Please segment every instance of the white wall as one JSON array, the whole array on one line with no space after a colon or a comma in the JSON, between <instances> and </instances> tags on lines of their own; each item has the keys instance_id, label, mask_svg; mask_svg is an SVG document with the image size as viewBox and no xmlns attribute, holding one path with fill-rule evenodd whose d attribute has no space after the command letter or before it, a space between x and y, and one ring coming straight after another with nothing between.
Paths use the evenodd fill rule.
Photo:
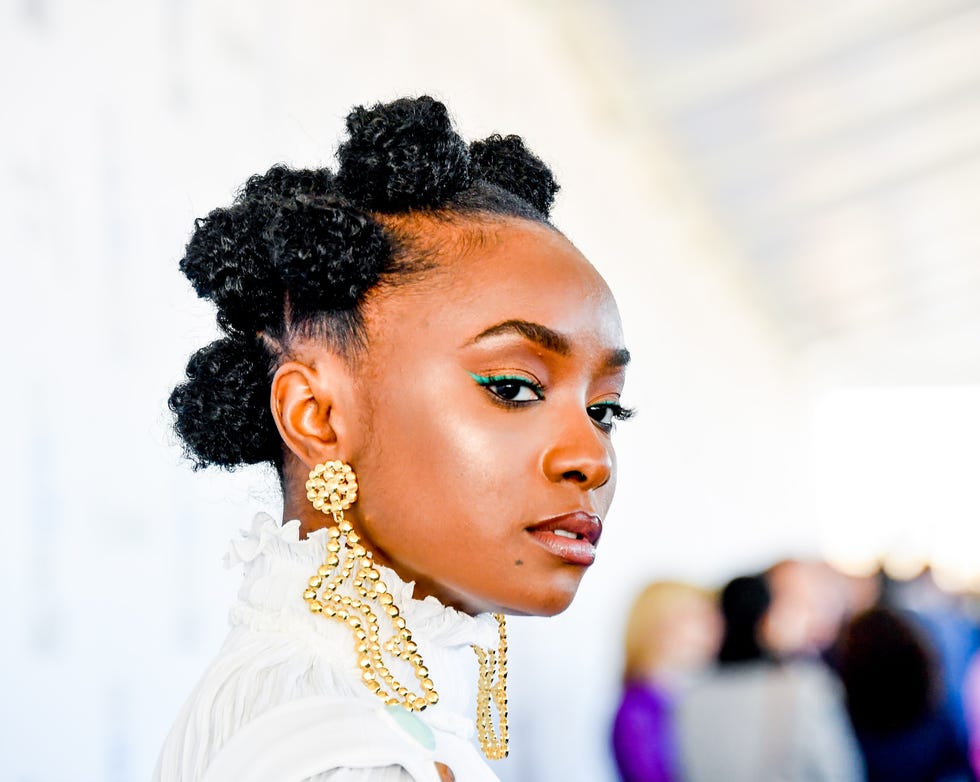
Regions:
<instances>
[{"instance_id":1,"label":"white wall","mask_svg":"<svg viewBox=\"0 0 980 782\"><path fill-rule=\"evenodd\" d=\"M0 772L9 780L126 780L146 778L177 707L223 636L226 611L239 579L219 566L225 543L259 509L276 510L277 498L266 473L191 474L169 435L165 401L189 354L213 334L209 309L197 302L175 267L194 218L227 201L246 176L279 161L307 165L327 163L349 106L405 94L430 93L447 100L466 136L517 131L554 167L563 185L555 220L606 275L619 298L635 360L626 398L641 414L619 431L621 486L598 559L575 606L557 620L515 620L512 631L512 757L498 767L505 780L601 779L610 772L605 751L608 714L616 695L618 637L628 598L645 579L669 575L712 581L812 542L798 498L801 452L799 408L779 344L725 265L727 250L709 226L661 140L645 131L627 102L630 95L595 7L580 3L420 3L192 0L51 2L7 5L0 34L5 114L0 158L0 224L5 238L0 299L6 319L2 472L9 516L0 553L4 663L0 668Z\"/></svg>"}]
</instances>

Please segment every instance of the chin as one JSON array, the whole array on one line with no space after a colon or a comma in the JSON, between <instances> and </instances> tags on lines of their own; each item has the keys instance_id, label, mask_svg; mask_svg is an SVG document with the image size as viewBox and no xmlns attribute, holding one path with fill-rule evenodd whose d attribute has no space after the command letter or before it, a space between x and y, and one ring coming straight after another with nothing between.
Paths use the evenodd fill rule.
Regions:
<instances>
[{"instance_id":1,"label":"chin","mask_svg":"<svg viewBox=\"0 0 980 782\"><path fill-rule=\"evenodd\" d=\"M560 585L551 584L540 588L533 593L522 595L517 605L501 609L504 613L516 615L550 617L560 614L570 606L577 592L579 580L575 579L574 583L564 583Z\"/></svg>"}]
</instances>

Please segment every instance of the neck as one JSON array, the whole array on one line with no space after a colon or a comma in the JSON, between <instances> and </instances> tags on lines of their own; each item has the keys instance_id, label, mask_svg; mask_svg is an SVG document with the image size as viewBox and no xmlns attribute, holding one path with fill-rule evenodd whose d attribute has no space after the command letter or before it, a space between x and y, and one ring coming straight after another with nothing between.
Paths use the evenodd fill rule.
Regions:
<instances>
[{"instance_id":1,"label":"neck","mask_svg":"<svg viewBox=\"0 0 980 782\"><path fill-rule=\"evenodd\" d=\"M317 530L334 524L332 516L324 514L312 507L306 496L305 483L297 488L295 481L288 481L283 488L283 523L296 519L300 521L300 538L304 539Z\"/></svg>"},{"instance_id":2,"label":"neck","mask_svg":"<svg viewBox=\"0 0 980 782\"><path fill-rule=\"evenodd\" d=\"M373 545L364 537L356 507L347 512L347 517L358 534L362 536L362 543L372 551L375 562L396 572L403 582L414 582L413 598L420 600L433 595L444 605L471 615L492 611L497 607L477 603L465 596L450 590L424 573L416 572L396 564L386 552ZM288 482L284 489L283 523L296 519L300 521L299 538L304 539L317 530L334 525L333 517L314 509L306 497L305 482L300 485L295 480Z\"/></svg>"}]
</instances>

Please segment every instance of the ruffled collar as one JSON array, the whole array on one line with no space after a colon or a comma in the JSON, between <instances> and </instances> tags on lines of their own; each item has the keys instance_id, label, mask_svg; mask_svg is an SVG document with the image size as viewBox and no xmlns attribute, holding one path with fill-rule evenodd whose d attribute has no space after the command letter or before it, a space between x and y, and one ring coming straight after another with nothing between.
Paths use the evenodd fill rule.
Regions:
<instances>
[{"instance_id":1,"label":"ruffled collar","mask_svg":"<svg viewBox=\"0 0 980 782\"><path fill-rule=\"evenodd\" d=\"M497 641L497 623L490 614L470 615L442 604L437 598L430 596L420 600L414 598L414 581L404 582L393 569L378 565L378 569L401 612L415 633L423 635L432 642L445 646L472 645L495 648ZM258 513L253 520L251 531L243 531L240 539L231 541L224 560L226 567L230 568L240 564L248 565L262 559L287 561L294 565L306 565L309 575L313 574L326 557L327 529L316 530L304 539L299 539L300 521L296 519L280 524L267 513Z\"/></svg>"},{"instance_id":2,"label":"ruffled collar","mask_svg":"<svg viewBox=\"0 0 980 782\"><path fill-rule=\"evenodd\" d=\"M375 698L361 683L348 627L311 613L302 595L308 580L326 559L327 530L318 530L304 539L299 538L300 522L294 519L281 525L265 512L256 515L251 530L231 542L225 561L227 567L244 566L245 575L237 603L231 610L232 625L273 638L292 638L305 653L313 653L331 672L332 692L356 697ZM498 641L497 622L490 613L472 616L446 606L432 596L418 601L413 597L414 583L403 581L392 569L377 566L416 642L440 694L439 703L423 711L422 718L434 728L446 730L470 741L475 735L474 717L478 664L471 646L496 649ZM395 659L388 662L401 681L412 681L413 672L404 661Z\"/></svg>"}]
</instances>

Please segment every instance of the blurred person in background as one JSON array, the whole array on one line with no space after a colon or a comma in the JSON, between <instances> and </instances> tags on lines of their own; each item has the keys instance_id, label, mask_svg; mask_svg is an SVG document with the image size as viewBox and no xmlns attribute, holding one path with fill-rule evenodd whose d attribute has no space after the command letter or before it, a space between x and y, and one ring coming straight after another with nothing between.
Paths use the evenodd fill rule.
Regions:
<instances>
[{"instance_id":1,"label":"blurred person in background","mask_svg":"<svg viewBox=\"0 0 980 782\"><path fill-rule=\"evenodd\" d=\"M780 616L768 617L772 596L765 575L736 577L721 593L721 608L725 626L717 666L696 682L678 702L676 723L680 762L686 782L756 782L774 780L798 782L857 782L865 778L860 754L845 712L840 684L823 664L815 660L780 660L769 639L776 639L777 647L790 638L801 638L799 619L790 616L791 627L780 626Z\"/></svg>"},{"instance_id":2,"label":"blurred person in background","mask_svg":"<svg viewBox=\"0 0 980 782\"><path fill-rule=\"evenodd\" d=\"M848 615L848 587L843 576L822 562L789 559L778 562L764 573L771 593L771 604L763 620L765 624L763 631L769 648L779 659L802 658L823 658L833 646Z\"/></svg>"},{"instance_id":3,"label":"blurred person in background","mask_svg":"<svg viewBox=\"0 0 980 782\"><path fill-rule=\"evenodd\" d=\"M840 645L840 671L847 693L847 705L866 763L869 782L971 782L976 779L970 766L966 745L953 717L945 704L937 658L926 637L908 618L890 608L876 607L854 617L844 631Z\"/></svg>"},{"instance_id":4,"label":"blurred person in background","mask_svg":"<svg viewBox=\"0 0 980 782\"><path fill-rule=\"evenodd\" d=\"M967 739L971 764L975 775L980 776L980 653L976 653L971 660L964 681L961 695L967 732Z\"/></svg>"},{"instance_id":5,"label":"blurred person in background","mask_svg":"<svg viewBox=\"0 0 980 782\"><path fill-rule=\"evenodd\" d=\"M716 657L721 639L722 622L715 600L709 592L689 584L674 582L656 582L649 585L639 594L630 612L625 637L624 691L613 723L612 746L622 782L674 782L681 779L677 765L673 710L675 700L687 684Z\"/></svg>"},{"instance_id":6,"label":"blurred person in background","mask_svg":"<svg viewBox=\"0 0 980 782\"><path fill-rule=\"evenodd\" d=\"M974 617L966 612L962 596L947 591L936 582L932 569L927 566L915 578L905 579L890 578L883 570L879 575L881 586L881 605L892 608L914 624L935 656L935 674L939 680L943 708L953 722L961 741L965 743L970 741L967 710L977 708L964 702L964 692L968 685L968 674L980 643L980 635Z\"/></svg>"}]
</instances>

